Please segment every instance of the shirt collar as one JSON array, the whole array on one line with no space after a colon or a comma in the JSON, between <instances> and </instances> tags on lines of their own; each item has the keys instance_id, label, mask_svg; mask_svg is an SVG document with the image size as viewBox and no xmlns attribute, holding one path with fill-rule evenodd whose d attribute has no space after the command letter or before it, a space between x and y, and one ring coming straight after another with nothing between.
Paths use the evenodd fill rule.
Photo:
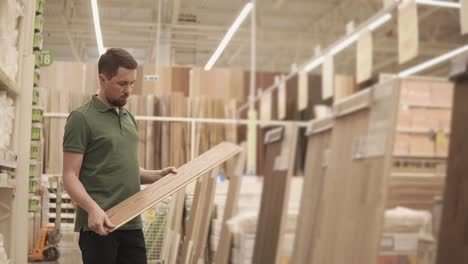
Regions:
<instances>
[{"instance_id":1,"label":"shirt collar","mask_svg":"<svg viewBox=\"0 0 468 264\"><path fill-rule=\"evenodd\" d=\"M114 109L110 107L103 103L97 96L97 94L96 94L92 96L92 102L95 107L101 112L105 112L109 110L113 110ZM124 107L120 107L119 109L122 113L126 115L126 110Z\"/></svg>"},{"instance_id":2,"label":"shirt collar","mask_svg":"<svg viewBox=\"0 0 468 264\"><path fill-rule=\"evenodd\" d=\"M105 112L112 109L112 108L103 103L97 96L97 94L96 94L92 96L92 102L95 107L101 112Z\"/></svg>"}]
</instances>

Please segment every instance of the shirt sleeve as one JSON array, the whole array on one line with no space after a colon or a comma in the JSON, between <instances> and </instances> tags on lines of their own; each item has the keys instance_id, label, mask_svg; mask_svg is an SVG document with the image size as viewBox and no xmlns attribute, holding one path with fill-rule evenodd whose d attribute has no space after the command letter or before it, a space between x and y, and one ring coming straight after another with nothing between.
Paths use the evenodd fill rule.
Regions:
<instances>
[{"instance_id":1,"label":"shirt sleeve","mask_svg":"<svg viewBox=\"0 0 468 264\"><path fill-rule=\"evenodd\" d=\"M88 144L90 140L90 132L89 127L86 122L81 112L73 111L69 116L66 123L64 132L63 145L63 152L71 152L84 153Z\"/></svg>"}]
</instances>

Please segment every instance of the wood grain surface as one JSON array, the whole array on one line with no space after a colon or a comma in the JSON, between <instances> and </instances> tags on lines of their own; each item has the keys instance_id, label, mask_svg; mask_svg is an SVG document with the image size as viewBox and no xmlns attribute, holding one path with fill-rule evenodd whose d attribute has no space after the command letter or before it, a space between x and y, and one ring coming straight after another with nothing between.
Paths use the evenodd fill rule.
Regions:
<instances>
[{"instance_id":1,"label":"wood grain surface","mask_svg":"<svg viewBox=\"0 0 468 264\"><path fill-rule=\"evenodd\" d=\"M226 142L223 142L186 164L180 167L177 174L171 174L152 184L143 190L110 209L106 213L112 222L117 228L121 226L143 212L163 199L167 197L191 182L241 151L240 147L234 144Z\"/></svg>"}]
</instances>

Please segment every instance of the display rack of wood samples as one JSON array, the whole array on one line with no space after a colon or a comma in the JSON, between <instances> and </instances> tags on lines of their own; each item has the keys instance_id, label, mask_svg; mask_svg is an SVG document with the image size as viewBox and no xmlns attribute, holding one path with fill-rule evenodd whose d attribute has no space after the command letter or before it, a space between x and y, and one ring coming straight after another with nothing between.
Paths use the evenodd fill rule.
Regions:
<instances>
[{"instance_id":1,"label":"display rack of wood samples","mask_svg":"<svg viewBox=\"0 0 468 264\"><path fill-rule=\"evenodd\" d=\"M297 126L292 124L288 126L267 129L265 136L265 165L263 187L254 248L253 263L259 264L264 263L278 263L281 257L279 253L281 246L284 228L286 222L288 209L290 183L293 172L295 162L298 132Z\"/></svg>"},{"instance_id":2,"label":"display rack of wood samples","mask_svg":"<svg viewBox=\"0 0 468 264\"><path fill-rule=\"evenodd\" d=\"M322 208L323 200L322 202L323 189L325 181L325 176L328 165L330 152L330 140L334 121L332 116L312 121L306 132L308 139L303 188L297 226L292 259L292 263L307 263L313 256L317 242L322 234L318 228L319 225L318 221L320 216L324 209Z\"/></svg>"},{"instance_id":3,"label":"display rack of wood samples","mask_svg":"<svg viewBox=\"0 0 468 264\"><path fill-rule=\"evenodd\" d=\"M295 234L318 232L311 243L300 235L297 237L293 255L293 263L323 263L338 264L342 263L357 264L375 264L378 256L387 191L387 183L390 172L400 81L396 80L389 80L362 91L334 104L333 128L330 135L329 152L322 147L319 154L327 165L326 171L322 172L316 163L307 163L307 177L318 181L323 178L322 193L316 197L318 204L310 205L303 202L298 228ZM315 144L320 144L319 137L313 136L308 139ZM311 192L305 192L303 198L308 196ZM308 225L300 223L313 223ZM324 172L324 177L319 174Z\"/></svg>"}]
</instances>

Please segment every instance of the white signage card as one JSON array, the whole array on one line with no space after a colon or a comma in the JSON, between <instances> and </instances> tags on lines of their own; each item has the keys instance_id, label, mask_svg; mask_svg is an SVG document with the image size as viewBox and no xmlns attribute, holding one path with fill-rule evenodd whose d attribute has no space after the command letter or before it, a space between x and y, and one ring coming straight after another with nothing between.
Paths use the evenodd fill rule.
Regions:
<instances>
[{"instance_id":1,"label":"white signage card","mask_svg":"<svg viewBox=\"0 0 468 264\"><path fill-rule=\"evenodd\" d=\"M460 10L461 29L461 32L463 35L468 33L468 0L460 0L461 7Z\"/></svg>"},{"instance_id":2,"label":"white signage card","mask_svg":"<svg viewBox=\"0 0 468 264\"><path fill-rule=\"evenodd\" d=\"M405 0L398 6L398 40L399 62L401 64L409 61L417 56L419 51L419 37L418 22L417 5L415 0Z\"/></svg>"},{"instance_id":3,"label":"white signage card","mask_svg":"<svg viewBox=\"0 0 468 264\"><path fill-rule=\"evenodd\" d=\"M372 33L368 30L366 30L361 33L357 43L357 50L356 71L357 84L367 80L371 78L372 74L373 56L373 52Z\"/></svg>"},{"instance_id":4,"label":"white signage card","mask_svg":"<svg viewBox=\"0 0 468 264\"><path fill-rule=\"evenodd\" d=\"M334 65L333 56L328 54L325 58L323 66L322 75L322 99L325 100L330 98L333 97L334 91Z\"/></svg>"},{"instance_id":5,"label":"white signage card","mask_svg":"<svg viewBox=\"0 0 468 264\"><path fill-rule=\"evenodd\" d=\"M277 113L278 115L278 119L285 119L286 117L286 86L284 80L284 79L279 83L278 94L278 103L277 101L278 107L277 106L278 111Z\"/></svg>"},{"instance_id":6,"label":"white signage card","mask_svg":"<svg viewBox=\"0 0 468 264\"><path fill-rule=\"evenodd\" d=\"M298 77L298 106L297 104L299 112L300 111L304 110L308 107L309 93L308 77L308 73L304 71L300 71Z\"/></svg>"}]
</instances>

